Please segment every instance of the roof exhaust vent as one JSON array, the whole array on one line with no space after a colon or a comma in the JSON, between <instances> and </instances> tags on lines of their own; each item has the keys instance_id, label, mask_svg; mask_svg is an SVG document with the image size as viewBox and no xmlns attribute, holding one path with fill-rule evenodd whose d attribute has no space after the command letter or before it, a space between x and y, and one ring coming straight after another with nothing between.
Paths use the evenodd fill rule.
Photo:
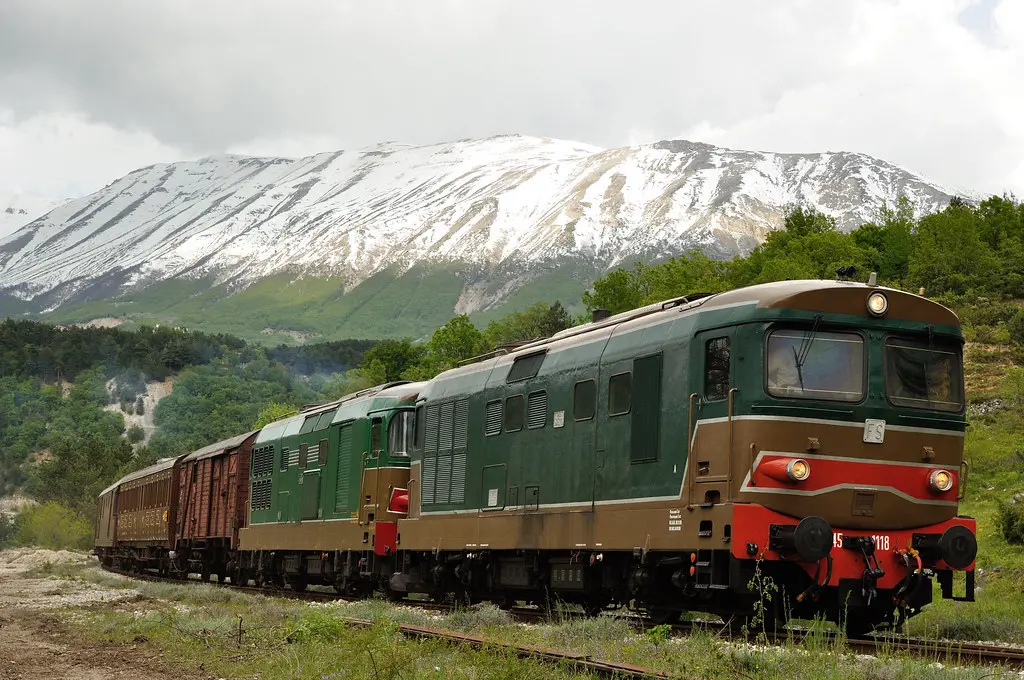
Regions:
<instances>
[{"instance_id":1,"label":"roof exhaust vent","mask_svg":"<svg viewBox=\"0 0 1024 680\"><path fill-rule=\"evenodd\" d=\"M877 272L871 272L868 280L867 285L872 287L877 286Z\"/></svg>"},{"instance_id":2,"label":"roof exhaust vent","mask_svg":"<svg viewBox=\"0 0 1024 680\"><path fill-rule=\"evenodd\" d=\"M592 322L596 323L604 320L611 317L611 313L610 310L602 309L595 309L592 313Z\"/></svg>"}]
</instances>

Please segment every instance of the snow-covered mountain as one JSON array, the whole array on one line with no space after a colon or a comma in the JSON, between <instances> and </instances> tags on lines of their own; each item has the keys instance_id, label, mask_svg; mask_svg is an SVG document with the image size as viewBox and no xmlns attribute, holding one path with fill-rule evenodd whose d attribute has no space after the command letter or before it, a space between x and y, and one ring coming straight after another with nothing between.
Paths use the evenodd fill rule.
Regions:
<instances>
[{"instance_id":1,"label":"snow-covered mountain","mask_svg":"<svg viewBox=\"0 0 1024 680\"><path fill-rule=\"evenodd\" d=\"M89 196L66 203L0 240L0 292L51 307L88 297L108 297L152 282L203 275L244 285L278 272L342 277L351 287L390 265L403 269L418 263L471 263L478 271L515 270L525 282L532 267L582 257L600 269L697 247L722 256L747 252L782 222L784 206L795 203L815 206L848 230L873 217L880 204L906 194L919 211L932 211L947 204L950 193L886 162L856 153L785 154L738 151L679 140L640 146L604 149L563 141L515 135L426 146L383 144L368 150L325 153L297 160L224 156L146 167L133 172Z\"/></svg>"},{"instance_id":2,"label":"snow-covered mountain","mask_svg":"<svg viewBox=\"0 0 1024 680\"><path fill-rule=\"evenodd\" d=\"M44 215L52 209L65 201L52 200L38 197L0 192L0 239L2 239L35 219Z\"/></svg>"}]
</instances>

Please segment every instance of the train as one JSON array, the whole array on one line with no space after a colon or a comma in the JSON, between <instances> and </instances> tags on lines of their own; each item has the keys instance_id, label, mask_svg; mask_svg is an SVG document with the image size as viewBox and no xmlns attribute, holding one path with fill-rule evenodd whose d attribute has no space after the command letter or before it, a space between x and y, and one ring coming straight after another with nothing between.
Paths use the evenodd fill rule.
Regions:
<instances>
[{"instance_id":1,"label":"train","mask_svg":"<svg viewBox=\"0 0 1024 680\"><path fill-rule=\"evenodd\" d=\"M817 618L837 622L852 636L898 627L932 602L936 586L941 598L973 602L977 544L975 519L958 513L970 470L963 454L966 425L962 327L953 311L920 295L879 285L872 274L868 281L792 280L686 295L614 315L597 309L590 321L546 337L496 349L424 381L387 383L302 410L268 425L128 475L99 494L94 553L107 567L298 590L321 584L347 596L553 606L563 602L591 615L626 607L663 623L694 611L771 622Z\"/></svg>"}]
</instances>

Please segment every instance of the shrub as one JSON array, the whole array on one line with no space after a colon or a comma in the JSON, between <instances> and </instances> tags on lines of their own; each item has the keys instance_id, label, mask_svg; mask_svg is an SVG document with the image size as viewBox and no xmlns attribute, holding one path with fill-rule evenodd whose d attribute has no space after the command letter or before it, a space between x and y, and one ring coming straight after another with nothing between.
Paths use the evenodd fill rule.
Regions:
<instances>
[{"instance_id":1,"label":"shrub","mask_svg":"<svg viewBox=\"0 0 1024 680\"><path fill-rule=\"evenodd\" d=\"M144 415L145 409L143 396L139 396L135 403L135 413L138 415Z\"/></svg>"},{"instance_id":2,"label":"shrub","mask_svg":"<svg viewBox=\"0 0 1024 680\"><path fill-rule=\"evenodd\" d=\"M0 513L0 548L7 547L12 544L16 534L16 526L12 518L10 518L6 513Z\"/></svg>"},{"instance_id":3,"label":"shrub","mask_svg":"<svg viewBox=\"0 0 1024 680\"><path fill-rule=\"evenodd\" d=\"M141 427L136 425L129 428L126 434L128 441L134 444L142 441L145 437L144 431Z\"/></svg>"},{"instance_id":4,"label":"shrub","mask_svg":"<svg viewBox=\"0 0 1024 680\"><path fill-rule=\"evenodd\" d=\"M1015 344L1020 345L1024 345L1024 310L1020 310L1006 322L1007 329L1009 333L1010 340Z\"/></svg>"},{"instance_id":5,"label":"shrub","mask_svg":"<svg viewBox=\"0 0 1024 680\"><path fill-rule=\"evenodd\" d=\"M88 549L92 543L93 529L90 522L80 514L53 501L44 504L28 506L20 512L17 518L17 541L22 545L53 549Z\"/></svg>"},{"instance_id":6,"label":"shrub","mask_svg":"<svg viewBox=\"0 0 1024 680\"><path fill-rule=\"evenodd\" d=\"M1000 502L996 517L997 523L1007 543L1016 544L1024 544L1024 503L1020 503L1015 499L1008 502Z\"/></svg>"}]
</instances>

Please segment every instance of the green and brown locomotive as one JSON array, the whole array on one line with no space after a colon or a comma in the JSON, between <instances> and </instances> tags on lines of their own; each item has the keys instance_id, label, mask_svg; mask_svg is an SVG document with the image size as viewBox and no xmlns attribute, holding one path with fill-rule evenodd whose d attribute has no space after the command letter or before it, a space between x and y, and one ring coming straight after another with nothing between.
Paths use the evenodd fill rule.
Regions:
<instances>
[{"instance_id":1,"label":"green and brown locomotive","mask_svg":"<svg viewBox=\"0 0 1024 680\"><path fill-rule=\"evenodd\" d=\"M751 612L759 595L749 587L758 569L784 592L772 599L777 615L842 619L854 633L917 611L932 599L932 576L936 574L944 597L953 597L953 572L965 572L965 598L973 597L974 520L957 515L965 424L962 371L962 336L956 315L937 303L897 290L851 282L787 281L711 295L688 296L591 322L534 343L441 374L419 390L408 518L399 521L399 568L389 581L393 591L453 592L505 601L559 598L593 610L632 602L665 620L691 609L730 615Z\"/></svg>"},{"instance_id":2,"label":"green and brown locomotive","mask_svg":"<svg viewBox=\"0 0 1024 680\"><path fill-rule=\"evenodd\" d=\"M854 635L903 620L930 602L936 580L943 598L974 599L975 520L957 514L965 482L962 332L953 312L920 296L867 283L789 280L713 294L690 295L591 322L510 350L495 351L425 382L382 386L265 426L252 443L247 522L239 531L231 578L301 587L326 582L345 592L425 593L440 599L577 603L593 614L608 607L633 606L664 622L687 610L746 616L763 604L778 618L822 616L845 624ZM101 553L118 554L117 528L103 522ZM780 590L768 602L755 585L769 580ZM186 515L170 506L169 522Z\"/></svg>"}]
</instances>

